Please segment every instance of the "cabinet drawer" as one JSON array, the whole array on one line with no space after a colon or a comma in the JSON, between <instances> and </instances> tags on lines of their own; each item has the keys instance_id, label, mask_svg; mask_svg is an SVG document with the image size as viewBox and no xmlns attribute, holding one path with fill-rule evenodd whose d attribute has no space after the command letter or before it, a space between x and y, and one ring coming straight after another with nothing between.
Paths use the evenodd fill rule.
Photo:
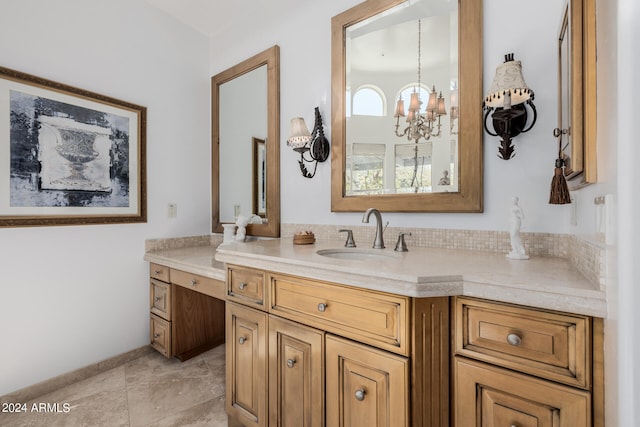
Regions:
<instances>
[{"instance_id":1,"label":"cabinet drawer","mask_svg":"<svg viewBox=\"0 0 640 427\"><path fill-rule=\"evenodd\" d=\"M591 341L590 318L584 316L572 315L465 298L456 298L455 318L456 324L455 350L459 354L582 388L589 388L591 381L590 368L591 364L590 355Z\"/></svg>"},{"instance_id":2,"label":"cabinet drawer","mask_svg":"<svg viewBox=\"0 0 640 427\"><path fill-rule=\"evenodd\" d=\"M270 312L280 316L366 343L400 354L407 355L409 350L408 327L408 298L400 296L359 289L299 278L281 275L271 275L271 297Z\"/></svg>"},{"instance_id":3,"label":"cabinet drawer","mask_svg":"<svg viewBox=\"0 0 640 427\"><path fill-rule=\"evenodd\" d=\"M154 348L166 357L171 357L171 323L151 313L150 322L150 338L151 346Z\"/></svg>"},{"instance_id":4,"label":"cabinet drawer","mask_svg":"<svg viewBox=\"0 0 640 427\"><path fill-rule=\"evenodd\" d=\"M229 266L227 270L227 298L237 302L254 306L266 310L265 297L264 276L264 272L235 266Z\"/></svg>"},{"instance_id":5,"label":"cabinet drawer","mask_svg":"<svg viewBox=\"0 0 640 427\"><path fill-rule=\"evenodd\" d=\"M224 282L202 276L173 269L171 272L171 277L172 283L210 296L218 299L225 300Z\"/></svg>"},{"instance_id":6,"label":"cabinet drawer","mask_svg":"<svg viewBox=\"0 0 640 427\"><path fill-rule=\"evenodd\" d=\"M150 309L151 313L155 314L169 321L171 320L171 285L151 278L150 287Z\"/></svg>"},{"instance_id":7,"label":"cabinet drawer","mask_svg":"<svg viewBox=\"0 0 640 427\"><path fill-rule=\"evenodd\" d=\"M150 263L150 277L166 282L170 282L170 268L165 266L153 263Z\"/></svg>"},{"instance_id":8,"label":"cabinet drawer","mask_svg":"<svg viewBox=\"0 0 640 427\"><path fill-rule=\"evenodd\" d=\"M456 427L475 427L479 426L494 427L512 426L559 427L591 427L591 397L588 392L542 380L482 363L456 357L454 369L456 396L454 406Z\"/></svg>"}]
</instances>

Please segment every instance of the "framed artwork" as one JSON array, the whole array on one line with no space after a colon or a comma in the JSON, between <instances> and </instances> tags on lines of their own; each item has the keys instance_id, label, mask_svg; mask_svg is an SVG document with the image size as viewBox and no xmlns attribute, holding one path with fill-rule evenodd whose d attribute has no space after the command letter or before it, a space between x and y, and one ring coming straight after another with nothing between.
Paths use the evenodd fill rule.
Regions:
<instances>
[{"instance_id":1,"label":"framed artwork","mask_svg":"<svg viewBox=\"0 0 640 427\"><path fill-rule=\"evenodd\" d=\"M71 225L146 222L146 108L98 94L5 68L0 67L0 227Z\"/></svg>"},{"instance_id":2,"label":"framed artwork","mask_svg":"<svg viewBox=\"0 0 640 427\"><path fill-rule=\"evenodd\" d=\"M265 140L256 138L252 138L253 150L253 212L263 218L266 217L266 161Z\"/></svg>"}]
</instances>

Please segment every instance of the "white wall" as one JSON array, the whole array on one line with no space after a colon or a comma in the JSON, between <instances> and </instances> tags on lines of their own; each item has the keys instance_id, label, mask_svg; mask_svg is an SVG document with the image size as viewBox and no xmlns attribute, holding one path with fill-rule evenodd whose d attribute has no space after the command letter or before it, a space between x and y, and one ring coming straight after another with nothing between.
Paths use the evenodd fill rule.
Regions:
<instances>
[{"instance_id":1,"label":"white wall","mask_svg":"<svg viewBox=\"0 0 640 427\"><path fill-rule=\"evenodd\" d=\"M556 125L556 43L562 4L561 0L530 1L526 0L484 0L484 7L484 87L488 89L497 65L503 62L504 53L514 52L516 58L522 61L526 82L534 90L539 114L537 123L531 131L516 138L517 156L507 162L497 157L498 138L486 137L484 153L485 181L485 212L481 214L384 214L391 226L406 226L506 230L508 209L511 197L518 194L527 217L525 231L568 233L570 207L549 205L548 199L558 145L551 132ZM330 0L322 2L314 2L292 11L274 26L265 22L250 32L241 26L230 28L212 39L212 70L214 74L274 44L281 46L281 171L282 223L361 224L361 213L330 213L330 162L319 165L315 178L304 179L299 172L295 153L283 144L288 134L290 117L304 116L308 123L313 121L313 108L319 105L325 124L325 133L330 136L331 34L331 17L358 3L358 1ZM393 131L394 120L390 119L389 132ZM234 40L233 49L229 49L228 40Z\"/></svg>"},{"instance_id":2,"label":"white wall","mask_svg":"<svg viewBox=\"0 0 640 427\"><path fill-rule=\"evenodd\" d=\"M0 65L147 107L148 223L140 224L0 229L0 336L3 340L0 355L0 395L133 349L148 344L148 265L143 260L145 238L206 234L210 231L209 100L208 39L140 1L122 0L9 1L0 0ZM168 202L178 203L177 219L167 219ZM6 197L6 189L0 189L0 197Z\"/></svg>"}]
</instances>

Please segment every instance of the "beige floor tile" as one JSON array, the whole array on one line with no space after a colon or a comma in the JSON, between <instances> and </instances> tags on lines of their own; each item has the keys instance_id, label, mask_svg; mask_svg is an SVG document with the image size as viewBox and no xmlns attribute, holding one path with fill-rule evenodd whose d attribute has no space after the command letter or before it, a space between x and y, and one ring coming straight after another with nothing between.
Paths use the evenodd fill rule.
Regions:
<instances>
[{"instance_id":1,"label":"beige floor tile","mask_svg":"<svg viewBox=\"0 0 640 427\"><path fill-rule=\"evenodd\" d=\"M225 347L222 345L184 362L173 359L167 359L155 352L108 371L70 385L26 403L26 413L0 413L0 427L137 427L215 427L227 425L227 417L224 408L224 397Z\"/></svg>"}]
</instances>

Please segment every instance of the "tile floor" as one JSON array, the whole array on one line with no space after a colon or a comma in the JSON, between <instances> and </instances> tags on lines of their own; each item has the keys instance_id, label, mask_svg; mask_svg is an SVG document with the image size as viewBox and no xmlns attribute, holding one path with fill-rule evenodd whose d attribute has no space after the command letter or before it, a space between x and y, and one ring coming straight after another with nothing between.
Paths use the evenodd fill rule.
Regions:
<instances>
[{"instance_id":1,"label":"tile floor","mask_svg":"<svg viewBox=\"0 0 640 427\"><path fill-rule=\"evenodd\" d=\"M158 353L153 352L123 365L43 396L31 402L26 402L27 412L17 413L0 413L0 426L7 427L90 427L98 426L113 427L119 426L132 427L164 427L175 426L210 427L227 426L227 417L224 410L225 379L225 346L222 345L184 362L174 359L168 360ZM34 403L46 403L53 412L31 411Z\"/></svg>"}]
</instances>

